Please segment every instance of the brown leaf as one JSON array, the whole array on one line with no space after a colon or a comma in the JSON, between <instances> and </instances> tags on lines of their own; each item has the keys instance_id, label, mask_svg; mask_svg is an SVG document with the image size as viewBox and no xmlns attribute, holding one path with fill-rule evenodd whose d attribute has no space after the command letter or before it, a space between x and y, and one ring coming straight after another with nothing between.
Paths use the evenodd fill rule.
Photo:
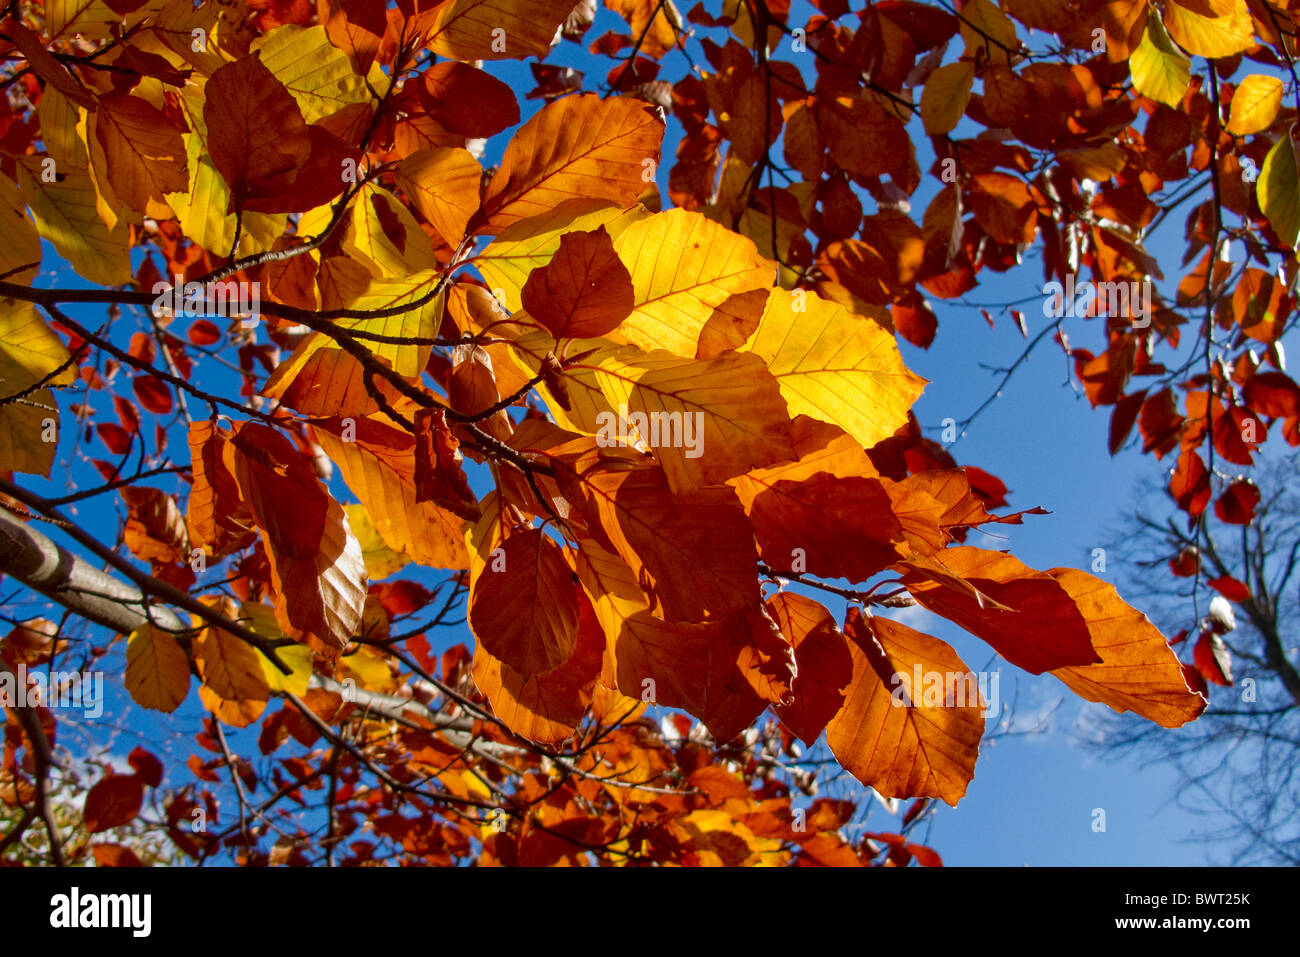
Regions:
<instances>
[{"instance_id":1,"label":"brown leaf","mask_svg":"<svg viewBox=\"0 0 1300 957\"><path fill-rule=\"evenodd\" d=\"M827 742L840 763L858 779L885 797L937 797L955 807L973 777L980 739L984 730L984 703L974 675L948 644L888 619L862 616L856 607L851 607L844 627L853 661L853 673L841 711L827 724ZM918 671L922 679L919 688L915 682Z\"/></svg>"},{"instance_id":2,"label":"brown leaf","mask_svg":"<svg viewBox=\"0 0 1300 957\"><path fill-rule=\"evenodd\" d=\"M285 86L261 61L257 54L250 54L216 69L208 80L205 90L204 113L211 160L230 188L232 208L241 207L248 199L278 196L286 191L309 160L312 148L311 138L299 106Z\"/></svg>"},{"instance_id":3,"label":"brown leaf","mask_svg":"<svg viewBox=\"0 0 1300 957\"><path fill-rule=\"evenodd\" d=\"M545 327L557 338L599 338L615 330L631 312L636 302L630 274L615 252L607 230L603 225L593 231L565 233L561 238L559 248L548 264L530 274L521 294L522 304L530 316Z\"/></svg>"},{"instance_id":4,"label":"brown leaf","mask_svg":"<svg viewBox=\"0 0 1300 957\"><path fill-rule=\"evenodd\" d=\"M492 656L523 677L549 672L561 666L573 654L578 632L578 609L575 577L559 545L541 530L531 528L511 534L490 556L486 565L472 583L468 619L475 636Z\"/></svg>"}]
</instances>

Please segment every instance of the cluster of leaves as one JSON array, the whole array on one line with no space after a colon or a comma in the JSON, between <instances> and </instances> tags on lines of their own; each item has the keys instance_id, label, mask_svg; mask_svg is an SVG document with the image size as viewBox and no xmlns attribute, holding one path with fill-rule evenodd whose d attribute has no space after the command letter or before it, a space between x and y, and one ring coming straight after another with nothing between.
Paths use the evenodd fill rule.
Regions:
<instances>
[{"instance_id":1,"label":"cluster of leaves","mask_svg":"<svg viewBox=\"0 0 1300 957\"><path fill-rule=\"evenodd\" d=\"M1199 715L1206 702L1160 632L1102 581L1075 569L1032 570L1010 555L964 544L970 528L1009 521L1002 483L925 439L910 409L926 383L903 365L895 336L928 347L938 323L922 292L951 300L1041 247L1046 276L1127 283L1161 275L1141 239L1176 202L1169 186L1208 171L1213 194L1188 220L1190 274L1144 329L1125 316L1104 316L1106 350L1069 349L1061 321L1051 326L1094 404L1115 405L1112 452L1138 423L1148 452L1180 455L1170 491L1194 518L1210 502L1215 455L1244 465L1275 418L1295 445L1300 391L1281 369L1300 196L1280 88L1261 76L1230 84L1243 59L1290 64L1291 13L1267 0L881 2L856 12L829 0L802 26L779 0L731 0L681 16L670 1L608 0L632 32L603 34L589 50L614 62L599 96L559 60L595 21L595 0L324 0L309 4L80 0L10 6L0 36L13 65L0 134L0 189L10 215L0 242L0 471L49 475L58 447L94 462L104 486L48 499L3 481L12 509L65 521L57 507L115 490L128 516L119 539L150 572L107 551L147 597L188 611L190 622L155 620L130 634L124 684L138 705L173 713L197 683L209 719L189 768L204 782L228 767L242 814L220 840L179 826L210 797L178 794L162 822L185 853L204 858L224 841L248 860L310 861L351 836L350 859L747 861L929 858L897 834L867 844L837 837L845 809L818 805L815 828L793 830L796 745L825 739L837 763L885 798L961 799L985 733L981 701L927 701L912 673L969 674L951 646L876 612L912 602L955 622L1028 673L1052 673L1081 697L1175 728ZM520 123L520 100L483 62L531 57L542 107L508 137L496 166L484 168L485 143ZM255 848L273 808L326 788L324 828L299 824L272 853ZM1204 310L1204 373L1165 369L1153 349L1176 341L1190 308ZM263 755L294 739L305 751L260 776L221 731L260 723ZM475 649L438 663L423 636L463 601ZM44 238L95 290L34 288ZM668 115L683 131L662 205L656 182ZM648 701L695 717L708 735L636 717ZM926 180L914 138L929 135L933 196L918 224L910 204ZM1250 487L1234 482L1215 507L1250 521ZM409 563L449 573L437 588L391 576ZM1232 238L1282 277L1223 258ZM850 602L843 622L803 591L817 588ZM111 305L98 329L69 315L89 302ZM679 56L692 70L670 85L658 71ZM167 472L182 476L180 496L148 482ZM1247 159L1262 168L1258 196L1240 175ZM255 283L258 315L231 315ZM918 707L892 707L899 675ZM1185 52L1209 59L1206 78L1192 76ZM1022 28L1047 32L1047 50L1027 46ZM442 602L431 623L393 626ZM33 774L8 749L5 774ZM207 315L183 327L178 302ZM81 449L98 440L116 461Z\"/></svg>"}]
</instances>

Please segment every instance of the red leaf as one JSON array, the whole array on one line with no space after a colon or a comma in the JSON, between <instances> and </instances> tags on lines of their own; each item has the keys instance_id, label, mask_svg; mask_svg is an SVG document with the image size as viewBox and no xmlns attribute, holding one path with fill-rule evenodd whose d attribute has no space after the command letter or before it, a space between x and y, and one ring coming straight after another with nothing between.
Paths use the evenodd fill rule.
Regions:
<instances>
[{"instance_id":1,"label":"red leaf","mask_svg":"<svg viewBox=\"0 0 1300 957\"><path fill-rule=\"evenodd\" d=\"M1170 482L1169 490L1179 507L1193 517L1199 516L1208 504L1211 494L1209 475L1199 454L1189 450L1181 455Z\"/></svg>"},{"instance_id":2,"label":"red leaf","mask_svg":"<svg viewBox=\"0 0 1300 957\"><path fill-rule=\"evenodd\" d=\"M920 348L928 349L934 339L937 329L937 318L923 297L914 293L902 301L891 305L892 318L896 329L907 341Z\"/></svg>"},{"instance_id":3,"label":"red leaf","mask_svg":"<svg viewBox=\"0 0 1300 957\"><path fill-rule=\"evenodd\" d=\"M1170 567L1173 574L1179 577L1193 577L1198 571L1200 566L1197 549L1191 545L1182 549L1175 557L1170 559Z\"/></svg>"},{"instance_id":4,"label":"red leaf","mask_svg":"<svg viewBox=\"0 0 1300 957\"><path fill-rule=\"evenodd\" d=\"M432 65L422 76L421 100L430 115L440 124L452 133L471 138L489 137L519 122L520 114L517 100L510 86L484 71L460 62L449 61Z\"/></svg>"},{"instance_id":5,"label":"red leaf","mask_svg":"<svg viewBox=\"0 0 1300 957\"><path fill-rule=\"evenodd\" d=\"M114 406L123 430L130 435L138 434L140 428L140 418L138 409L130 402L121 396L114 396Z\"/></svg>"},{"instance_id":6,"label":"red leaf","mask_svg":"<svg viewBox=\"0 0 1300 957\"><path fill-rule=\"evenodd\" d=\"M966 477L974 493L981 498L988 509L997 509L1008 505L1006 497L1007 488L1003 482L995 476L981 469L971 466L963 466Z\"/></svg>"},{"instance_id":7,"label":"red leaf","mask_svg":"<svg viewBox=\"0 0 1300 957\"><path fill-rule=\"evenodd\" d=\"M1300 415L1300 387L1282 372L1263 372L1255 374L1245 385L1244 393L1247 404L1260 415L1272 418L1290 418Z\"/></svg>"},{"instance_id":8,"label":"red leaf","mask_svg":"<svg viewBox=\"0 0 1300 957\"><path fill-rule=\"evenodd\" d=\"M112 827L130 823L140 811L144 795L143 785L137 775L109 775L93 786L87 795L84 808L84 818L89 833L97 833Z\"/></svg>"},{"instance_id":9,"label":"red leaf","mask_svg":"<svg viewBox=\"0 0 1300 957\"><path fill-rule=\"evenodd\" d=\"M142 747L136 746L128 757L128 762L142 782L151 787L158 787L161 783L163 772L163 766L157 757Z\"/></svg>"},{"instance_id":10,"label":"red leaf","mask_svg":"<svg viewBox=\"0 0 1300 957\"><path fill-rule=\"evenodd\" d=\"M257 53L251 53L214 71L207 81L204 114L208 135L208 146L212 162L230 187L232 207L242 207L246 200L256 197L275 197L285 191L308 161L312 146L307 126L296 101L284 85L261 61Z\"/></svg>"},{"instance_id":11,"label":"red leaf","mask_svg":"<svg viewBox=\"0 0 1300 957\"><path fill-rule=\"evenodd\" d=\"M1220 520L1228 524L1247 525L1253 520L1256 508L1261 498L1259 489L1248 479L1241 479L1234 482L1219 498L1215 504L1215 513Z\"/></svg>"},{"instance_id":12,"label":"red leaf","mask_svg":"<svg viewBox=\"0 0 1300 957\"><path fill-rule=\"evenodd\" d=\"M154 339L141 332L137 332L132 335L128 352L132 357L151 364L156 356L156 347Z\"/></svg>"},{"instance_id":13,"label":"red leaf","mask_svg":"<svg viewBox=\"0 0 1300 957\"><path fill-rule=\"evenodd\" d=\"M1209 581L1208 584L1230 601L1238 603L1247 600L1250 596L1250 590L1248 586L1231 576L1224 576Z\"/></svg>"},{"instance_id":14,"label":"red leaf","mask_svg":"<svg viewBox=\"0 0 1300 957\"><path fill-rule=\"evenodd\" d=\"M101 423L96 426L96 430L100 438L112 453L119 455L125 455L130 450L132 442L130 433L119 426L111 423Z\"/></svg>"},{"instance_id":15,"label":"red leaf","mask_svg":"<svg viewBox=\"0 0 1300 957\"><path fill-rule=\"evenodd\" d=\"M609 234L602 225L594 231L569 233L562 236L558 250L550 262L530 275L522 290L522 304L531 317L543 325L557 338L591 338L603 336L612 331L631 313L636 302L630 274L614 250Z\"/></svg>"},{"instance_id":16,"label":"red leaf","mask_svg":"<svg viewBox=\"0 0 1300 957\"><path fill-rule=\"evenodd\" d=\"M206 346L211 345L219 341L221 337L221 331L216 324L206 319L199 319L190 325L187 335L190 341L197 346Z\"/></svg>"},{"instance_id":17,"label":"red leaf","mask_svg":"<svg viewBox=\"0 0 1300 957\"><path fill-rule=\"evenodd\" d=\"M130 848L118 844L106 843L92 845L92 851L97 867L142 867L146 866Z\"/></svg>"},{"instance_id":18,"label":"red leaf","mask_svg":"<svg viewBox=\"0 0 1300 957\"><path fill-rule=\"evenodd\" d=\"M1109 451L1113 457L1124 444L1130 434L1146 396L1146 390L1123 396L1116 404L1111 419L1109 437Z\"/></svg>"},{"instance_id":19,"label":"red leaf","mask_svg":"<svg viewBox=\"0 0 1300 957\"><path fill-rule=\"evenodd\" d=\"M1194 659L1197 671L1208 681L1223 686L1232 686L1232 681L1230 656L1225 645L1217 635L1208 632L1202 634L1196 645L1194 652Z\"/></svg>"},{"instance_id":20,"label":"red leaf","mask_svg":"<svg viewBox=\"0 0 1300 957\"><path fill-rule=\"evenodd\" d=\"M133 389L142 406L157 415L165 415L171 413L173 406L173 401L171 391L168 385L148 374L143 374L134 378L132 382Z\"/></svg>"}]
</instances>

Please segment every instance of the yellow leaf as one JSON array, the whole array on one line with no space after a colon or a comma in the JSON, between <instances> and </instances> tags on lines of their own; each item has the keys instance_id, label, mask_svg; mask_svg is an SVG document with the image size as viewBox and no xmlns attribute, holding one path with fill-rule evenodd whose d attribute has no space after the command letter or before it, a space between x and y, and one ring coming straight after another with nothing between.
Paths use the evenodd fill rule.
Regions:
<instances>
[{"instance_id":1,"label":"yellow leaf","mask_svg":"<svg viewBox=\"0 0 1300 957\"><path fill-rule=\"evenodd\" d=\"M57 430L58 410L52 391L41 389L23 398L0 407L0 471L16 471L49 476L57 446Z\"/></svg>"},{"instance_id":2,"label":"yellow leaf","mask_svg":"<svg viewBox=\"0 0 1300 957\"><path fill-rule=\"evenodd\" d=\"M287 692L300 696L306 693L313 670L314 657L311 650L302 644L277 646L276 654L290 669L290 674L286 675L262 653L258 655L264 679L271 693ZM280 627L272 607L256 602L245 602L240 605L237 619L251 631L272 640L281 640L287 637Z\"/></svg>"},{"instance_id":3,"label":"yellow leaf","mask_svg":"<svg viewBox=\"0 0 1300 957\"><path fill-rule=\"evenodd\" d=\"M358 503L344 506L349 523L361 547L368 578L372 581L380 580L396 573L410 563L410 557L403 552L391 548L384 541L364 505Z\"/></svg>"},{"instance_id":4,"label":"yellow leaf","mask_svg":"<svg viewBox=\"0 0 1300 957\"><path fill-rule=\"evenodd\" d=\"M41 96L37 111L40 121L41 137L47 152L63 168L82 168L87 164L86 148L78 136L77 129L80 114L78 106L56 87L50 84Z\"/></svg>"},{"instance_id":5,"label":"yellow leaf","mask_svg":"<svg viewBox=\"0 0 1300 957\"><path fill-rule=\"evenodd\" d=\"M51 40L78 34L90 39L110 36L110 26L120 24L123 17L113 11L104 0L49 0L45 5L46 32Z\"/></svg>"},{"instance_id":6,"label":"yellow leaf","mask_svg":"<svg viewBox=\"0 0 1300 957\"><path fill-rule=\"evenodd\" d=\"M1008 50L1015 50L1019 45L1015 24L989 0L969 0L962 7L960 29L967 53L973 58L985 51L985 58L1006 62L1009 58Z\"/></svg>"},{"instance_id":7,"label":"yellow leaf","mask_svg":"<svg viewBox=\"0 0 1300 957\"><path fill-rule=\"evenodd\" d=\"M208 625L202 629L194 645L194 656L203 685L215 695L227 701L268 700L270 692L260 661L262 654L242 639L218 627ZM236 612L234 602L227 598L217 602L209 602L229 616Z\"/></svg>"},{"instance_id":8,"label":"yellow leaf","mask_svg":"<svg viewBox=\"0 0 1300 957\"><path fill-rule=\"evenodd\" d=\"M350 318L334 320L340 328L404 338L432 338L436 336L439 318L441 314L443 293L431 295L438 285L439 275L433 270L410 271L399 279L371 282L364 292L348 303L347 308L359 311L395 310L396 314L377 318ZM365 346L378 357L386 361L398 374L411 379L419 378L426 365L433 346L408 343L388 343L368 341Z\"/></svg>"},{"instance_id":9,"label":"yellow leaf","mask_svg":"<svg viewBox=\"0 0 1300 957\"><path fill-rule=\"evenodd\" d=\"M682 27L682 17L671 0L664 2L660 0L606 0L605 6L625 19L630 26L632 36L642 38L640 53L657 59L674 47L678 32Z\"/></svg>"},{"instance_id":10,"label":"yellow leaf","mask_svg":"<svg viewBox=\"0 0 1300 957\"><path fill-rule=\"evenodd\" d=\"M969 61L961 61L937 68L924 83L921 99L921 112L927 134L946 134L954 129L969 103L974 76L974 64Z\"/></svg>"},{"instance_id":11,"label":"yellow leaf","mask_svg":"<svg viewBox=\"0 0 1300 957\"><path fill-rule=\"evenodd\" d=\"M153 21L152 35L174 56L169 58L173 63L178 59L195 69L204 76L209 76L224 64L239 58L248 52L248 38L244 33L248 29L245 25L234 26L218 4L201 4L196 7L188 0L169 0ZM201 46L195 42L194 30L201 30L206 40ZM143 38L147 41L151 35L146 32Z\"/></svg>"},{"instance_id":12,"label":"yellow leaf","mask_svg":"<svg viewBox=\"0 0 1300 957\"><path fill-rule=\"evenodd\" d=\"M489 288L504 307L513 313L521 308L521 291L531 272L549 263L559 246L562 235L569 232L593 230L602 225L615 241L628 225L652 215L640 205L624 210L604 199L574 199L563 203L549 211L517 222L501 231L474 261Z\"/></svg>"},{"instance_id":13,"label":"yellow leaf","mask_svg":"<svg viewBox=\"0 0 1300 957\"><path fill-rule=\"evenodd\" d=\"M450 0L437 6L428 33L427 47L438 55L459 60L523 58L533 55L541 59L548 53L559 28L574 8L573 0Z\"/></svg>"},{"instance_id":14,"label":"yellow leaf","mask_svg":"<svg viewBox=\"0 0 1300 957\"><path fill-rule=\"evenodd\" d=\"M350 208L351 214L341 245L342 250L364 266L375 278L404 279L415 273L435 269L438 265L430 239L420 228L411 212L390 193L369 182L359 190ZM385 221L393 229L401 232L399 236L390 236L385 229ZM375 204L381 204L387 209L387 217L381 218Z\"/></svg>"},{"instance_id":15,"label":"yellow leaf","mask_svg":"<svg viewBox=\"0 0 1300 957\"><path fill-rule=\"evenodd\" d=\"M141 706L169 713L174 712L187 695L190 682L189 662L184 651L170 634L148 624L129 635L126 662L125 685L132 698Z\"/></svg>"},{"instance_id":16,"label":"yellow leaf","mask_svg":"<svg viewBox=\"0 0 1300 957\"><path fill-rule=\"evenodd\" d=\"M907 423L907 413L928 382L905 368L893 337L873 321L860 317L807 291L788 292L777 288L771 292L758 329L745 348L761 357L778 382L791 416L803 414L840 426L864 447L871 447Z\"/></svg>"},{"instance_id":17,"label":"yellow leaf","mask_svg":"<svg viewBox=\"0 0 1300 957\"><path fill-rule=\"evenodd\" d=\"M629 225L615 241L615 249L630 272L634 289L634 311L609 338L651 350L660 348L679 356L694 357L701 334L717 307L734 294L771 287L775 274L775 264L761 256L752 241L729 230L700 213L673 208Z\"/></svg>"},{"instance_id":18,"label":"yellow leaf","mask_svg":"<svg viewBox=\"0 0 1300 957\"><path fill-rule=\"evenodd\" d=\"M37 384L66 385L76 380L75 364L55 373L70 357L62 342L38 314L33 304L4 300L0 305L0 398L16 395ZM42 388L18 400L0 405L0 470L18 471L48 476L57 446L58 409L51 390Z\"/></svg>"},{"instance_id":19,"label":"yellow leaf","mask_svg":"<svg viewBox=\"0 0 1300 957\"><path fill-rule=\"evenodd\" d=\"M1130 70L1135 88L1145 96L1173 107L1178 107L1190 81L1190 60L1170 40L1158 17L1150 16L1141 42L1130 58Z\"/></svg>"},{"instance_id":20,"label":"yellow leaf","mask_svg":"<svg viewBox=\"0 0 1300 957\"><path fill-rule=\"evenodd\" d=\"M454 248L464 236L469 219L478 210L482 167L467 150L453 148L416 151L401 162L396 171L397 183L416 208L437 231L448 245Z\"/></svg>"},{"instance_id":21,"label":"yellow leaf","mask_svg":"<svg viewBox=\"0 0 1300 957\"><path fill-rule=\"evenodd\" d=\"M362 502L384 542L395 551L402 552L421 565L438 568L466 568L468 561L464 539L465 521L430 502L417 502L415 487L415 439L379 414L372 419L358 418L353 421L352 441L345 441L347 424L338 418L313 421L312 433L325 452L340 468L344 482Z\"/></svg>"},{"instance_id":22,"label":"yellow leaf","mask_svg":"<svg viewBox=\"0 0 1300 957\"><path fill-rule=\"evenodd\" d=\"M356 74L350 57L330 43L325 26L300 27L294 24L282 24L251 44L250 52L258 52L262 62L285 86L297 101L305 122L311 124L353 103L371 102L372 96L367 86L367 78L380 97L384 94L388 80L376 63L366 79Z\"/></svg>"},{"instance_id":23,"label":"yellow leaf","mask_svg":"<svg viewBox=\"0 0 1300 957\"><path fill-rule=\"evenodd\" d=\"M60 178L51 182L46 181L41 157L23 156L17 158L23 192L32 210L40 235L52 243L61 256L68 260L82 277L101 286L118 286L129 282L132 277L125 221L119 221L117 228L111 232L96 213L97 192L89 174L83 170L59 170Z\"/></svg>"},{"instance_id":24,"label":"yellow leaf","mask_svg":"<svg viewBox=\"0 0 1300 957\"><path fill-rule=\"evenodd\" d=\"M567 375L573 407L568 415L553 401L547 401L557 418L595 436L605 448L623 445L653 450L674 493L715 484L746 472L792 458L789 416L779 386L756 355L727 352L708 360L689 359L659 349L648 353L634 347L606 348L588 358Z\"/></svg>"},{"instance_id":25,"label":"yellow leaf","mask_svg":"<svg viewBox=\"0 0 1300 957\"><path fill-rule=\"evenodd\" d=\"M1177 0L1173 0L1164 7L1164 25L1171 37L1188 53L1209 58L1232 56L1255 46L1253 22L1245 0L1232 0L1229 14L1215 17L1202 16Z\"/></svg>"},{"instance_id":26,"label":"yellow leaf","mask_svg":"<svg viewBox=\"0 0 1300 957\"><path fill-rule=\"evenodd\" d=\"M382 652L369 646L362 646L358 652L338 659L338 671L340 680L345 681L349 678L353 679L358 687L382 693L388 693L395 690L397 684L386 658Z\"/></svg>"},{"instance_id":27,"label":"yellow leaf","mask_svg":"<svg viewBox=\"0 0 1300 957\"><path fill-rule=\"evenodd\" d=\"M27 214L25 201L15 183L6 176L0 175L0 220L4 221L0 229L0 274L5 274L8 282L29 283L35 275L42 257L40 239L35 225ZM19 266L28 266L32 267L18 271Z\"/></svg>"},{"instance_id":28,"label":"yellow leaf","mask_svg":"<svg viewBox=\"0 0 1300 957\"><path fill-rule=\"evenodd\" d=\"M0 395L6 395L27 387L44 378L69 359L69 354L63 342L38 314L33 304L4 299L0 304ZM76 380L75 364L48 380L49 385L68 385Z\"/></svg>"},{"instance_id":29,"label":"yellow leaf","mask_svg":"<svg viewBox=\"0 0 1300 957\"><path fill-rule=\"evenodd\" d=\"M1300 229L1300 179L1297 174L1297 167L1293 141L1290 135L1280 138L1267 154L1256 186L1258 202L1274 231L1284 245L1295 247Z\"/></svg>"},{"instance_id":30,"label":"yellow leaf","mask_svg":"<svg viewBox=\"0 0 1300 957\"><path fill-rule=\"evenodd\" d=\"M1279 78L1258 74L1251 74L1241 81L1232 97L1230 117L1226 128L1229 133L1238 136L1244 136L1267 129L1276 118L1281 105L1285 87Z\"/></svg>"},{"instance_id":31,"label":"yellow leaf","mask_svg":"<svg viewBox=\"0 0 1300 957\"><path fill-rule=\"evenodd\" d=\"M582 197L609 200L625 207L633 204L653 177L659 159L664 126L657 109L631 97L615 97L604 101L593 94L578 94L549 103L518 130L508 144L500 166L484 194L483 211L489 218L485 231L494 233L520 220L549 211L567 200Z\"/></svg>"}]
</instances>

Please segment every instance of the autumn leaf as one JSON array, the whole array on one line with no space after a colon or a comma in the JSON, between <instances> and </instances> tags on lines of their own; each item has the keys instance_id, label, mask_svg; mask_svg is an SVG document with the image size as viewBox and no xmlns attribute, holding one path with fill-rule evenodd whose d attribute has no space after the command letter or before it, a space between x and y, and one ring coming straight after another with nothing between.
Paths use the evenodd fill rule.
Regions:
<instances>
[{"instance_id":1,"label":"autumn leaf","mask_svg":"<svg viewBox=\"0 0 1300 957\"><path fill-rule=\"evenodd\" d=\"M793 648L797 671L793 688L793 701L774 710L782 721L810 747L829 722L843 707L845 689L850 685L853 673L853 658L847 642L829 611L819 603L793 592L780 592L766 601L768 611Z\"/></svg>"},{"instance_id":2,"label":"autumn leaf","mask_svg":"<svg viewBox=\"0 0 1300 957\"><path fill-rule=\"evenodd\" d=\"M921 111L927 133L934 134L947 133L954 129L964 112L971 95L975 68L971 63L962 61L941 67L926 80L921 97Z\"/></svg>"},{"instance_id":3,"label":"autumn leaf","mask_svg":"<svg viewBox=\"0 0 1300 957\"><path fill-rule=\"evenodd\" d=\"M487 651L522 676L548 672L562 665L573 652L577 638L578 608L573 574L559 546L539 529L526 529L507 536L472 583L469 616L470 626Z\"/></svg>"},{"instance_id":4,"label":"autumn leaf","mask_svg":"<svg viewBox=\"0 0 1300 957\"><path fill-rule=\"evenodd\" d=\"M87 794L83 813L87 830L93 835L113 827L130 823L140 811L144 796L144 788L137 775L111 774L95 784Z\"/></svg>"},{"instance_id":5,"label":"autumn leaf","mask_svg":"<svg viewBox=\"0 0 1300 957\"><path fill-rule=\"evenodd\" d=\"M212 161L230 189L232 208L241 206L246 200L279 194L288 188L308 161L311 150L310 135L297 103L284 85L255 54L250 54L213 72L205 88L204 113Z\"/></svg>"},{"instance_id":6,"label":"autumn leaf","mask_svg":"<svg viewBox=\"0 0 1300 957\"><path fill-rule=\"evenodd\" d=\"M165 195L170 192L189 192L189 178L185 157L185 147L180 132L162 112L138 97L122 94L112 94L101 97L97 112L95 133L108 159L108 177L114 191L134 209L152 213L161 206L165 211Z\"/></svg>"},{"instance_id":7,"label":"autumn leaf","mask_svg":"<svg viewBox=\"0 0 1300 957\"><path fill-rule=\"evenodd\" d=\"M792 415L804 414L840 426L867 448L889 436L906 422L908 409L924 388L925 381L905 368L894 340L874 323L811 294L798 295L775 289L770 295L759 326L744 348L762 358L778 383Z\"/></svg>"},{"instance_id":8,"label":"autumn leaf","mask_svg":"<svg viewBox=\"0 0 1300 957\"><path fill-rule=\"evenodd\" d=\"M1224 129L1237 137L1259 132L1271 126L1281 106L1284 89L1282 82L1277 78L1260 74L1252 74L1242 80L1233 96L1229 121Z\"/></svg>"},{"instance_id":9,"label":"autumn leaf","mask_svg":"<svg viewBox=\"0 0 1300 957\"><path fill-rule=\"evenodd\" d=\"M316 639L323 654L337 653L354 634L361 620L366 581L360 547L347 525L344 510L320 484L308 463L283 437L262 425L244 424L223 448L223 461L237 483L270 558L277 618L288 633Z\"/></svg>"},{"instance_id":10,"label":"autumn leaf","mask_svg":"<svg viewBox=\"0 0 1300 957\"><path fill-rule=\"evenodd\" d=\"M556 338L598 338L614 331L631 312L634 306L634 292L630 274L616 254L609 234L602 225L589 232L568 232L561 237L559 246L549 263L531 273L521 292L521 305Z\"/></svg>"},{"instance_id":11,"label":"autumn leaf","mask_svg":"<svg viewBox=\"0 0 1300 957\"><path fill-rule=\"evenodd\" d=\"M1162 634L1146 617L1122 601L1112 586L1075 569L1051 569L1048 573L1064 587L1083 615L1100 662L1080 667L1055 669L1050 672L1086 700L1103 702L1118 712L1132 711L1165 727L1178 727L1200 715L1206 702L1187 687L1179 661Z\"/></svg>"},{"instance_id":12,"label":"autumn leaf","mask_svg":"<svg viewBox=\"0 0 1300 957\"><path fill-rule=\"evenodd\" d=\"M396 170L396 178L403 191L410 196L415 207L438 232L446 244L454 246L464 237L467 224L478 208L482 168L472 155L462 149L445 148L418 151L405 158Z\"/></svg>"},{"instance_id":13,"label":"autumn leaf","mask_svg":"<svg viewBox=\"0 0 1300 957\"><path fill-rule=\"evenodd\" d=\"M427 45L437 55L460 60L544 57L549 50L557 29L574 7L570 0L533 0L527 4L520 0L449 0L432 8L432 20L427 29Z\"/></svg>"},{"instance_id":14,"label":"autumn leaf","mask_svg":"<svg viewBox=\"0 0 1300 957\"><path fill-rule=\"evenodd\" d=\"M902 580L914 598L927 609L956 622L991 645L998 653L1015 665L1035 674L1064 667L1088 665L1101 660L1094 648L1087 624L1068 591L1050 574L1030 569L1008 554L965 546L946 549L938 555L942 568L979 593L975 594L934 577L919 567L905 568ZM987 595L1002 608L987 607L980 596Z\"/></svg>"},{"instance_id":15,"label":"autumn leaf","mask_svg":"<svg viewBox=\"0 0 1300 957\"><path fill-rule=\"evenodd\" d=\"M520 220L551 210L565 201L579 197L608 199L622 206L631 205L649 180L642 175L658 163L663 126L652 110L634 100L618 97L604 101L590 95L577 95L548 104L517 131L506 148L501 164L485 191L482 204L486 227L494 233Z\"/></svg>"},{"instance_id":16,"label":"autumn leaf","mask_svg":"<svg viewBox=\"0 0 1300 957\"><path fill-rule=\"evenodd\" d=\"M1174 46L1158 17L1152 16L1147 19L1146 29L1140 44L1131 56L1130 65L1135 88L1146 96L1171 106L1176 106L1181 100L1190 80L1190 60Z\"/></svg>"},{"instance_id":17,"label":"autumn leaf","mask_svg":"<svg viewBox=\"0 0 1300 957\"><path fill-rule=\"evenodd\" d=\"M887 797L935 797L955 806L973 777L979 742L984 730L984 702L973 673L946 643L888 619L863 616L852 607L844 624L854 668L842 708L827 724L827 741L837 759L860 781Z\"/></svg>"},{"instance_id":18,"label":"autumn leaf","mask_svg":"<svg viewBox=\"0 0 1300 957\"><path fill-rule=\"evenodd\" d=\"M174 637L155 626L148 625L132 633L128 642L125 684L133 700L141 706L169 713L174 711L187 696L190 682L190 671L188 659Z\"/></svg>"}]
</instances>

